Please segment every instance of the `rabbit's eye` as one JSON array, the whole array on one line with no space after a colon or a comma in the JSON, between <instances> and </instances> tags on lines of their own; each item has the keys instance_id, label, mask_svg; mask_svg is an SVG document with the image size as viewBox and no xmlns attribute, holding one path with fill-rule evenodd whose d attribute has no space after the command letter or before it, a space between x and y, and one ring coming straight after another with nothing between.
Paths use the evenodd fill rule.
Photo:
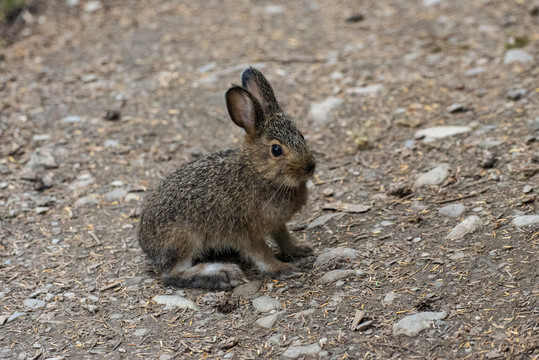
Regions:
<instances>
[{"instance_id":1,"label":"rabbit's eye","mask_svg":"<svg viewBox=\"0 0 539 360\"><path fill-rule=\"evenodd\" d=\"M271 150L272 155L275 157L281 156L283 153L282 147L281 146L277 144L273 144Z\"/></svg>"}]
</instances>

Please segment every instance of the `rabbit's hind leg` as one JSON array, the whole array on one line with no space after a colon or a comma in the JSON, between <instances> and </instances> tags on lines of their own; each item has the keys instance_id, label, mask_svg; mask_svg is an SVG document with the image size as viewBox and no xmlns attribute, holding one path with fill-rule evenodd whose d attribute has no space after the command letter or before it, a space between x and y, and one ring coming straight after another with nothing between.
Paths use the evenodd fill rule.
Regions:
<instances>
[{"instance_id":1,"label":"rabbit's hind leg","mask_svg":"<svg viewBox=\"0 0 539 360\"><path fill-rule=\"evenodd\" d=\"M192 266L191 261L179 262L171 271L162 272L162 278L164 283L170 285L181 287L203 288L210 289L229 289L248 281L243 272L238 265L225 263L202 263Z\"/></svg>"}]
</instances>

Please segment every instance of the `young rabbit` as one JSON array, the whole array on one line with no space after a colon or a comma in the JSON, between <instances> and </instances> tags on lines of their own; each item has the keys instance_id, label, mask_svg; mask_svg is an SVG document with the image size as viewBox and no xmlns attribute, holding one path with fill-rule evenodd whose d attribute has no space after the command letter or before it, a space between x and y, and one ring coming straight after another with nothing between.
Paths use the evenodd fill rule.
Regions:
<instances>
[{"instance_id":1,"label":"young rabbit","mask_svg":"<svg viewBox=\"0 0 539 360\"><path fill-rule=\"evenodd\" d=\"M187 164L165 178L158 188L148 196L142 211L138 233L139 243L150 259L155 269L161 273L164 283L181 287L226 288L234 287L247 280L238 265L225 263L200 263L194 266L194 259L200 259L209 250L233 249L251 260L261 272L273 277L285 276L293 273L296 268L291 264L279 261L264 240L269 235L277 244L282 253L294 256L306 256L312 253L312 249L306 242L300 241L291 235L285 224L306 203L307 197L306 181L313 175L316 163L306 144L303 136L278 103L271 86L261 72L251 67L245 70L241 76L242 86L232 86L225 95L227 109L232 121L246 132L245 139L239 148L221 151Z\"/></svg>"}]
</instances>

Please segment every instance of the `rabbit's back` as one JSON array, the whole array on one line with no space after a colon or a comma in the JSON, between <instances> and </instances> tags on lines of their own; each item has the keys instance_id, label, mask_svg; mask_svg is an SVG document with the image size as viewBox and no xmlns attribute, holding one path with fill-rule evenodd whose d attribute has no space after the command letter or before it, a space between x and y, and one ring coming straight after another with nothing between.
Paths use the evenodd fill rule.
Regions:
<instances>
[{"instance_id":1,"label":"rabbit's back","mask_svg":"<svg viewBox=\"0 0 539 360\"><path fill-rule=\"evenodd\" d=\"M305 204L307 197L306 187L290 189L269 184L263 178L253 167L248 158L243 157L238 148L218 152L201 159L185 165L165 178L158 188L149 195L143 210L143 220L149 223L144 226L181 228L191 232L199 233L202 237L211 236L222 238L240 235L254 230L265 232L271 231L272 224L277 224L287 220Z\"/></svg>"}]
</instances>

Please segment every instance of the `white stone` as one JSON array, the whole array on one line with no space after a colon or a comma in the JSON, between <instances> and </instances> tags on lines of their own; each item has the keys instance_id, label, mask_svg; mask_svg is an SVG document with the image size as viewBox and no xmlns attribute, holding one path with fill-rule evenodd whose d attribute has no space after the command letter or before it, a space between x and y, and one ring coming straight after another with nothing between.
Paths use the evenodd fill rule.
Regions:
<instances>
[{"instance_id":1,"label":"white stone","mask_svg":"<svg viewBox=\"0 0 539 360\"><path fill-rule=\"evenodd\" d=\"M414 184L414 187L417 188L424 186L431 185L438 185L444 182L449 176L451 168L449 164L443 163L437 166L426 173L419 175Z\"/></svg>"},{"instance_id":2,"label":"white stone","mask_svg":"<svg viewBox=\"0 0 539 360\"><path fill-rule=\"evenodd\" d=\"M447 314L446 312L423 312L407 316L395 323L393 327L393 335L399 335L403 334L411 337L415 336L425 329L429 328L434 321L438 320L442 320L446 318Z\"/></svg>"},{"instance_id":3,"label":"white stone","mask_svg":"<svg viewBox=\"0 0 539 360\"><path fill-rule=\"evenodd\" d=\"M280 315L284 313L284 311L282 311L274 314L263 317L255 321L255 324L259 326L264 328L269 329L273 327L277 321Z\"/></svg>"},{"instance_id":4,"label":"white stone","mask_svg":"<svg viewBox=\"0 0 539 360\"><path fill-rule=\"evenodd\" d=\"M539 215L525 215L521 216L518 216L514 218L512 222L515 226L520 227L524 227L530 225L539 224Z\"/></svg>"},{"instance_id":5,"label":"white stone","mask_svg":"<svg viewBox=\"0 0 539 360\"><path fill-rule=\"evenodd\" d=\"M454 218L460 217L464 212L466 208L464 205L460 204L449 204L439 209L439 214L445 216L449 217Z\"/></svg>"},{"instance_id":6,"label":"white stone","mask_svg":"<svg viewBox=\"0 0 539 360\"><path fill-rule=\"evenodd\" d=\"M127 195L127 191L121 188L117 188L105 194L105 197L107 201L117 201L122 199Z\"/></svg>"},{"instance_id":7,"label":"white stone","mask_svg":"<svg viewBox=\"0 0 539 360\"><path fill-rule=\"evenodd\" d=\"M418 139L423 138L423 143L428 143L439 139L469 132L471 131L471 127L467 126L437 126L435 127L419 130L415 133L414 138Z\"/></svg>"},{"instance_id":8,"label":"white stone","mask_svg":"<svg viewBox=\"0 0 539 360\"><path fill-rule=\"evenodd\" d=\"M333 248L325 249L317 258L314 264L314 267L317 268L321 267L335 261L352 260L356 259L359 255L359 252L357 250L349 248L339 247L341 248Z\"/></svg>"},{"instance_id":9,"label":"white stone","mask_svg":"<svg viewBox=\"0 0 539 360\"><path fill-rule=\"evenodd\" d=\"M328 272L321 277L318 281L319 284L324 285L330 284L336 281L344 279L349 277L361 275L365 275L365 272L362 270L349 270L337 269Z\"/></svg>"},{"instance_id":10,"label":"white stone","mask_svg":"<svg viewBox=\"0 0 539 360\"><path fill-rule=\"evenodd\" d=\"M336 97L328 97L326 100L316 103L311 104L310 109L308 116L313 122L314 126L323 126L328 124L331 120L330 111L337 107L343 103L343 99Z\"/></svg>"},{"instance_id":11,"label":"white stone","mask_svg":"<svg viewBox=\"0 0 539 360\"><path fill-rule=\"evenodd\" d=\"M268 312L272 310L277 310L282 308L282 305L280 301L276 299L272 298L268 296L262 296L257 298L252 301L253 306L257 311L264 312Z\"/></svg>"},{"instance_id":12,"label":"white stone","mask_svg":"<svg viewBox=\"0 0 539 360\"><path fill-rule=\"evenodd\" d=\"M302 346L292 346L287 349L283 354L283 356L290 358L298 358L299 356L306 355L315 355L319 353L320 353L321 349L319 345L320 344L315 343L313 344Z\"/></svg>"},{"instance_id":13,"label":"white stone","mask_svg":"<svg viewBox=\"0 0 539 360\"><path fill-rule=\"evenodd\" d=\"M374 84L368 86L362 87L358 87L347 89L346 92L347 94L351 94L367 96L374 96L380 91L384 88L381 84Z\"/></svg>"},{"instance_id":14,"label":"white stone","mask_svg":"<svg viewBox=\"0 0 539 360\"><path fill-rule=\"evenodd\" d=\"M274 15L283 13L286 10L284 6L278 5L268 5L266 6L265 6L264 10L267 14Z\"/></svg>"},{"instance_id":15,"label":"white stone","mask_svg":"<svg viewBox=\"0 0 539 360\"><path fill-rule=\"evenodd\" d=\"M46 305L45 301L40 300L36 299L27 299L23 302L25 306L31 309L38 309L43 307Z\"/></svg>"},{"instance_id":16,"label":"white stone","mask_svg":"<svg viewBox=\"0 0 539 360\"><path fill-rule=\"evenodd\" d=\"M102 5L100 1L90 1L84 5L84 10L89 13L94 12L102 8Z\"/></svg>"},{"instance_id":17,"label":"white stone","mask_svg":"<svg viewBox=\"0 0 539 360\"><path fill-rule=\"evenodd\" d=\"M71 115L63 118L62 121L64 123L77 123L81 121L83 119L79 116L73 115Z\"/></svg>"},{"instance_id":18,"label":"white stone","mask_svg":"<svg viewBox=\"0 0 539 360\"><path fill-rule=\"evenodd\" d=\"M472 233L478 229L483 223L481 219L477 215L473 215L466 218L451 231L446 237L446 239L453 240L461 239L467 234Z\"/></svg>"},{"instance_id":19,"label":"white stone","mask_svg":"<svg viewBox=\"0 0 539 360\"><path fill-rule=\"evenodd\" d=\"M534 61L533 56L526 52L522 50L518 49L510 49L512 50L508 50L505 54L504 60L504 64L510 64L515 62L526 63L531 63Z\"/></svg>"},{"instance_id":20,"label":"white stone","mask_svg":"<svg viewBox=\"0 0 539 360\"><path fill-rule=\"evenodd\" d=\"M185 298L179 296L173 295L159 295L152 298L157 304L162 304L170 307L174 306L179 308L186 309L198 310L198 308L194 302Z\"/></svg>"},{"instance_id":21,"label":"white stone","mask_svg":"<svg viewBox=\"0 0 539 360\"><path fill-rule=\"evenodd\" d=\"M99 201L93 197L91 196L85 196L87 197L83 197L76 200L75 205L76 207L87 206L94 206L99 204Z\"/></svg>"},{"instance_id":22,"label":"white stone","mask_svg":"<svg viewBox=\"0 0 539 360\"><path fill-rule=\"evenodd\" d=\"M385 304L391 304L398 296L399 295L394 292L393 291L388 293L387 293L384 298L383 301Z\"/></svg>"}]
</instances>

